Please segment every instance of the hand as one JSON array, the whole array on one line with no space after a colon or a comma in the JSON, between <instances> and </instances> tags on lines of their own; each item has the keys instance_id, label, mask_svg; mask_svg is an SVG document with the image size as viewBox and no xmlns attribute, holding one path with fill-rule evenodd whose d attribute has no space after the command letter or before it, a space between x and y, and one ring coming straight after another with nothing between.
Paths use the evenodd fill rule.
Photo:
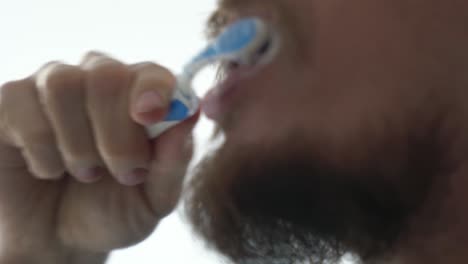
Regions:
<instances>
[{"instance_id":1,"label":"hand","mask_svg":"<svg viewBox=\"0 0 468 264\"><path fill-rule=\"evenodd\" d=\"M159 220L170 213L178 202L183 178L192 155L191 132L199 115L193 117L167 132L155 140L148 139L144 127L162 120L167 112L175 82L174 76L166 69L151 63L127 65L99 53L89 53L78 67L51 62L31 77L3 85L0 91L0 254L25 254L31 256L48 252L53 255L62 252L106 252L142 241L153 231Z\"/></svg>"}]
</instances>

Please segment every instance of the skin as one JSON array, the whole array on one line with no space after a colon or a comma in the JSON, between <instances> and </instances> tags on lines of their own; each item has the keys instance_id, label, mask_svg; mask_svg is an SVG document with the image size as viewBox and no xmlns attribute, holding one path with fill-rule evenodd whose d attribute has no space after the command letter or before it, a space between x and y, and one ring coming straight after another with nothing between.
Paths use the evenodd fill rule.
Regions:
<instances>
[{"instance_id":1,"label":"skin","mask_svg":"<svg viewBox=\"0 0 468 264\"><path fill-rule=\"evenodd\" d=\"M8 83L2 86L0 109L2 133L0 148L0 187L0 212L2 240L0 252L0 263L103 263L111 250L132 245L143 240L152 232L162 218L171 212L177 203L186 169L192 154L190 133L197 119L197 115L155 140L148 139L143 126L157 122L165 115L174 81L173 75L161 66L149 63L126 65L100 53L91 52L85 56L81 65L74 66L51 62L29 78ZM156 92L160 97L159 102L140 111L138 100L139 96L147 97L149 92Z\"/></svg>"},{"instance_id":2,"label":"skin","mask_svg":"<svg viewBox=\"0 0 468 264\"><path fill-rule=\"evenodd\" d=\"M343 253L354 253L366 263L416 264L423 263L462 263L466 261L466 190L466 136L467 61L467 4L462 1L300 1L254 1L226 0L212 22L212 33L238 17L260 15L279 29L284 41L282 50L275 60L252 77L243 80L238 84L236 98L229 100L231 111L226 111L216 118L226 138L225 144L202 165L191 187L187 211L196 231L214 248L229 256L237 263L272 263L282 257L312 256L332 261ZM313 239L298 244L298 249L287 249L288 234L294 237L296 243L305 233ZM367 199L377 201L370 205L356 200L364 189ZM322 242L334 253L323 256L318 242ZM276 221L285 221L293 226L282 228ZM404 211L392 211L389 203ZM350 237L339 230L351 230ZM337 210L330 213L328 204ZM325 218L325 224L315 219ZM299 208L296 212L286 208ZM339 189L343 184L349 188Z\"/></svg>"},{"instance_id":3,"label":"skin","mask_svg":"<svg viewBox=\"0 0 468 264\"><path fill-rule=\"evenodd\" d=\"M466 1L414 0L311 1L307 0L228 0L221 1L218 25L246 15L260 15L278 27L284 39L282 50L275 60L255 75L239 83L241 96L231 101L230 110L215 119L226 138L221 153L240 160L213 171L202 170L202 175L220 175L222 169L239 169L242 161L235 153L267 155L261 149L280 154L274 157L280 161L292 152L285 142L300 131L299 138L323 162L347 172L373 163L380 170L396 170L394 178L379 179L399 185L408 175L399 174L408 164L405 154L414 150L408 139L430 136L432 144L422 155L442 168L428 176L419 171L415 179L425 183L423 176L430 178L421 200L406 218L405 232L392 241L391 249L373 259L373 263L410 264L429 263L465 263L468 237L466 204L467 168L467 89L468 5ZM173 76L161 66L151 64L127 65L101 54L89 53L78 66L50 63L30 77L2 85L0 101L0 129L2 142L0 146L0 231L2 235L0 263L102 263L109 251L137 243L149 235L159 221L173 209L179 197L182 181L191 154L189 134L196 120L196 116L155 140L148 140L142 126L160 121L167 108ZM162 100L154 111L139 113L137 98L148 90L157 91ZM417 184L402 192L407 202L423 188ZM86 173L86 169L97 168L97 173ZM262 161L270 156L257 156ZM260 149L245 149L253 145Z\"/></svg>"}]
</instances>

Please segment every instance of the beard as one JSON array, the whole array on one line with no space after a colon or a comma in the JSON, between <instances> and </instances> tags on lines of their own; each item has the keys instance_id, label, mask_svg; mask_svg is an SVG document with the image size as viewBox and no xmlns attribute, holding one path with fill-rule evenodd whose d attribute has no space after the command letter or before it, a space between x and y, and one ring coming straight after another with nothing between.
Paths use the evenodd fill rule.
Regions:
<instances>
[{"instance_id":1,"label":"beard","mask_svg":"<svg viewBox=\"0 0 468 264\"><path fill-rule=\"evenodd\" d=\"M408 234L409 220L423 205L437 172L438 161L433 142L415 139L404 141L410 144L402 154L398 164L393 162L389 165L384 154L372 156L362 165L345 166L331 162L316 151L320 146L306 143L305 138L297 138L294 142L290 137L276 144L262 145L225 144L201 163L189 183L185 203L185 211L196 233L203 238L209 246L228 257L235 263L245 264L278 263L339 263L344 254L351 254L366 263L391 256L399 239Z\"/></svg>"}]
</instances>

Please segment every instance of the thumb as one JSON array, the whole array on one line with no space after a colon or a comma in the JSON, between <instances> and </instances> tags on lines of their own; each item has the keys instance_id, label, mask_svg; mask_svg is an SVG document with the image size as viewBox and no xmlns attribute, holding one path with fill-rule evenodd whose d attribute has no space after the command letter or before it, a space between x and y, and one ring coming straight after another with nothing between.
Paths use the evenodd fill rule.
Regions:
<instances>
[{"instance_id":1,"label":"thumb","mask_svg":"<svg viewBox=\"0 0 468 264\"><path fill-rule=\"evenodd\" d=\"M192 131L198 120L200 113L198 113L163 134L154 141L154 156L151 165L150 172L151 174L147 181L145 188L146 194L154 210L160 217L164 217L174 209L178 202L182 188L183 181L185 177L189 163L193 154L193 138Z\"/></svg>"}]
</instances>

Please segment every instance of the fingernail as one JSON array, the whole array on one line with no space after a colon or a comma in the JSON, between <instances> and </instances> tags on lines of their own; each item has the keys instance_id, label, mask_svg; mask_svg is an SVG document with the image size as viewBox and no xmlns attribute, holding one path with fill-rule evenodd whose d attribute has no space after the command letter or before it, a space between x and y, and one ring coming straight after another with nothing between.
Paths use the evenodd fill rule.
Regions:
<instances>
[{"instance_id":1,"label":"fingernail","mask_svg":"<svg viewBox=\"0 0 468 264\"><path fill-rule=\"evenodd\" d=\"M81 169L75 172L75 177L76 175L77 179L85 183L92 183L97 181L102 177L105 172L105 169L101 167L95 167L93 168Z\"/></svg>"},{"instance_id":2,"label":"fingernail","mask_svg":"<svg viewBox=\"0 0 468 264\"><path fill-rule=\"evenodd\" d=\"M149 172L147 169L141 168L138 168L134 169L129 173L125 175L122 175L122 177L119 177L121 184L123 184L129 186L135 186L143 183L147 179Z\"/></svg>"},{"instance_id":3,"label":"fingernail","mask_svg":"<svg viewBox=\"0 0 468 264\"><path fill-rule=\"evenodd\" d=\"M165 103L162 96L157 92L155 91L148 91L142 94L141 94L136 103L135 109L137 113L146 113L165 107Z\"/></svg>"}]
</instances>

